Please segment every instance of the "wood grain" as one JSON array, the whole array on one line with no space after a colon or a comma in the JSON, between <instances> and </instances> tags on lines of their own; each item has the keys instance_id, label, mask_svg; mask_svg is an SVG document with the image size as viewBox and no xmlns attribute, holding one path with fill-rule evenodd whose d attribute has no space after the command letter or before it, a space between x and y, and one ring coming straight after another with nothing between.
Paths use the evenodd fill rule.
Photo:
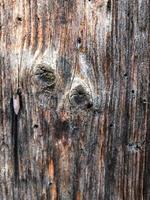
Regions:
<instances>
[{"instance_id":1,"label":"wood grain","mask_svg":"<svg viewBox=\"0 0 150 200\"><path fill-rule=\"evenodd\" d=\"M76 0L0 0L0 7L0 199L5 200L44 200L48 199L57 200L150 200L150 195L150 81L150 11L150 2L146 0L86 0L82 1Z\"/></svg>"}]
</instances>

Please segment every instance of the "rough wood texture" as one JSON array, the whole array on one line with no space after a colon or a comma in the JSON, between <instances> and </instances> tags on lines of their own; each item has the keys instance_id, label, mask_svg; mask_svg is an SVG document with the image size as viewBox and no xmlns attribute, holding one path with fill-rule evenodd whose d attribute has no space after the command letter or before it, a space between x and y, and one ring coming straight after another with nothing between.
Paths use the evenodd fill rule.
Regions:
<instances>
[{"instance_id":1,"label":"rough wood texture","mask_svg":"<svg viewBox=\"0 0 150 200\"><path fill-rule=\"evenodd\" d=\"M150 200L150 195L150 72L149 38L150 34L150 2L145 0L45 0L0 0L0 7L0 200L42 200L46 199L57 200Z\"/></svg>"}]
</instances>

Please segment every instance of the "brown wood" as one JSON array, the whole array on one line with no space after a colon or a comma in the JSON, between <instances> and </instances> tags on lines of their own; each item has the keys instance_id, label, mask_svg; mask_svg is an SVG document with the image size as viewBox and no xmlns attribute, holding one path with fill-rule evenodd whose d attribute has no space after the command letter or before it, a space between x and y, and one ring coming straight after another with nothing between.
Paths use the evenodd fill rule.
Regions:
<instances>
[{"instance_id":1,"label":"brown wood","mask_svg":"<svg viewBox=\"0 0 150 200\"><path fill-rule=\"evenodd\" d=\"M150 200L150 194L150 71L150 57L149 52L150 48L150 2L146 0L59 0L0 0L0 7L0 200L122 200Z\"/></svg>"}]
</instances>

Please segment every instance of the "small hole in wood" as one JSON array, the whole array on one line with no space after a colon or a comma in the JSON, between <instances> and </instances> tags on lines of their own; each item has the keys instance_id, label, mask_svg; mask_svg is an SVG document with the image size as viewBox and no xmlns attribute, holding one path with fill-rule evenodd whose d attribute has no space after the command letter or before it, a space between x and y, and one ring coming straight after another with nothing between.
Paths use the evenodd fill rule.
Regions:
<instances>
[{"instance_id":1,"label":"small hole in wood","mask_svg":"<svg viewBox=\"0 0 150 200\"><path fill-rule=\"evenodd\" d=\"M77 43L80 44L81 44L81 38L79 36L77 39Z\"/></svg>"},{"instance_id":2,"label":"small hole in wood","mask_svg":"<svg viewBox=\"0 0 150 200\"><path fill-rule=\"evenodd\" d=\"M111 129L113 126L112 122L109 126Z\"/></svg>"},{"instance_id":3,"label":"small hole in wood","mask_svg":"<svg viewBox=\"0 0 150 200\"><path fill-rule=\"evenodd\" d=\"M127 77L129 75L126 73L124 73L124 77Z\"/></svg>"},{"instance_id":4,"label":"small hole in wood","mask_svg":"<svg viewBox=\"0 0 150 200\"><path fill-rule=\"evenodd\" d=\"M135 91L134 90L130 91L134 94Z\"/></svg>"},{"instance_id":5,"label":"small hole in wood","mask_svg":"<svg viewBox=\"0 0 150 200\"><path fill-rule=\"evenodd\" d=\"M48 185L50 186L54 183L52 181L49 181Z\"/></svg>"},{"instance_id":6,"label":"small hole in wood","mask_svg":"<svg viewBox=\"0 0 150 200\"><path fill-rule=\"evenodd\" d=\"M146 99L143 99L143 103L145 104L146 103Z\"/></svg>"},{"instance_id":7,"label":"small hole in wood","mask_svg":"<svg viewBox=\"0 0 150 200\"><path fill-rule=\"evenodd\" d=\"M18 16L17 19L18 21L22 21L22 18Z\"/></svg>"},{"instance_id":8,"label":"small hole in wood","mask_svg":"<svg viewBox=\"0 0 150 200\"><path fill-rule=\"evenodd\" d=\"M35 128L35 129L39 127L38 124L34 124L33 128Z\"/></svg>"}]
</instances>

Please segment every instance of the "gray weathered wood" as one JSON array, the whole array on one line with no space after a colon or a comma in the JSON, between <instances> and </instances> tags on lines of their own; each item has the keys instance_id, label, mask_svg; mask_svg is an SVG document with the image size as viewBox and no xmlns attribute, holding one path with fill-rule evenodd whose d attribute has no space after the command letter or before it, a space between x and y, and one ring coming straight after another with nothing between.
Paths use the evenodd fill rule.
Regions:
<instances>
[{"instance_id":1,"label":"gray weathered wood","mask_svg":"<svg viewBox=\"0 0 150 200\"><path fill-rule=\"evenodd\" d=\"M74 200L150 200L150 195L150 70L150 57L149 53L150 47L150 2L146 0L79 0L0 0L0 7L0 200L42 200L47 199Z\"/></svg>"}]
</instances>

